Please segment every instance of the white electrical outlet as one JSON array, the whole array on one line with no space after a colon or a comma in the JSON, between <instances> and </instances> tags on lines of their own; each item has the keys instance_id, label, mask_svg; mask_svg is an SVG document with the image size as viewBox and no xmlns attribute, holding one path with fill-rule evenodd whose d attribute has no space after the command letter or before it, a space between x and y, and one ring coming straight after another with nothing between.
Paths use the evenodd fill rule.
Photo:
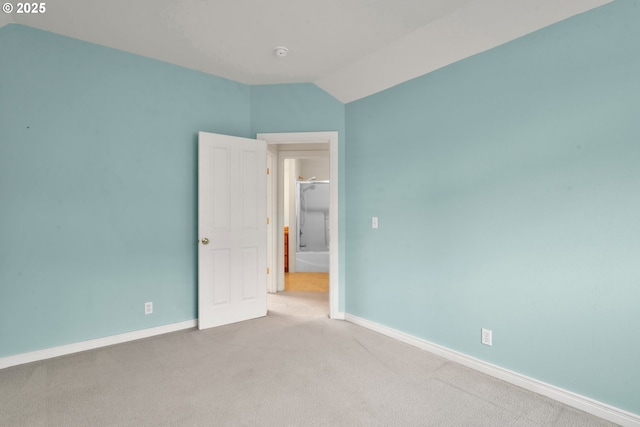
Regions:
<instances>
[{"instance_id":1,"label":"white electrical outlet","mask_svg":"<svg viewBox=\"0 0 640 427\"><path fill-rule=\"evenodd\" d=\"M372 221L371 225L373 229L377 229L378 227L378 217L372 217Z\"/></svg>"},{"instance_id":2,"label":"white electrical outlet","mask_svg":"<svg viewBox=\"0 0 640 427\"><path fill-rule=\"evenodd\" d=\"M490 330L482 328L481 331L481 340L482 344L489 346L492 346L492 330Z\"/></svg>"},{"instance_id":3,"label":"white electrical outlet","mask_svg":"<svg viewBox=\"0 0 640 427\"><path fill-rule=\"evenodd\" d=\"M151 302L146 302L144 306L144 309L145 315L154 313L153 312L153 303Z\"/></svg>"}]
</instances>

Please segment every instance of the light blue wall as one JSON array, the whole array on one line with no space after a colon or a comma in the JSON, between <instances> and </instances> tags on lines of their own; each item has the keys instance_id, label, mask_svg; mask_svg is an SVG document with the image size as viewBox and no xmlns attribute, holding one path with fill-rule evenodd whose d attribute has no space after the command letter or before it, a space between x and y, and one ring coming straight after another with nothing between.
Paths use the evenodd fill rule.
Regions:
<instances>
[{"instance_id":1,"label":"light blue wall","mask_svg":"<svg viewBox=\"0 0 640 427\"><path fill-rule=\"evenodd\" d=\"M196 248L197 230L197 130L202 130L242 136L250 135L250 94L248 86L149 59L17 25L0 28L0 357L197 318ZM143 315L144 301L154 301L154 315Z\"/></svg>"},{"instance_id":2,"label":"light blue wall","mask_svg":"<svg viewBox=\"0 0 640 427\"><path fill-rule=\"evenodd\" d=\"M346 312L389 326L489 362L639 414L640 410L640 93L640 2L620 0L373 96L346 105L347 136L346 157L348 208L347 213ZM491 348L480 344L480 328L493 329L494 343ZM370 224L372 215L379 216L380 229L372 231Z\"/></svg>"},{"instance_id":3,"label":"light blue wall","mask_svg":"<svg viewBox=\"0 0 640 427\"><path fill-rule=\"evenodd\" d=\"M290 84L286 85L259 85L251 87L251 127L253 136L258 133L287 132L338 131L339 137L339 172L339 263L340 277L339 310L344 312L345 274L346 231L345 227L346 209L345 186L345 106L340 102L313 84Z\"/></svg>"},{"instance_id":4,"label":"light blue wall","mask_svg":"<svg viewBox=\"0 0 640 427\"><path fill-rule=\"evenodd\" d=\"M340 150L344 159L344 105L311 84L251 87L209 75L18 25L9 25L0 29L0 302L0 357L197 318L197 157L196 142L198 129L247 137L259 132L338 130L340 137ZM142 308L145 301L154 301L154 315L145 317ZM342 220L344 216L344 183L340 195ZM340 245L344 250L344 220Z\"/></svg>"}]
</instances>

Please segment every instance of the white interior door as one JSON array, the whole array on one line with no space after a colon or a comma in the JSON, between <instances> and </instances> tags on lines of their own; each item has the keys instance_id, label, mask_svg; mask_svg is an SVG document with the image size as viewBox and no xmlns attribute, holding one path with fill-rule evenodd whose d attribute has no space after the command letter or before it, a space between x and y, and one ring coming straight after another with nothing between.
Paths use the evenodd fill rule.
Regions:
<instances>
[{"instance_id":1,"label":"white interior door","mask_svg":"<svg viewBox=\"0 0 640 427\"><path fill-rule=\"evenodd\" d=\"M266 248L267 244L266 223L266 145L265 141L201 132L199 138L198 161L199 165L198 210L198 326L202 329L265 316L267 312L266 290Z\"/></svg>"}]
</instances>

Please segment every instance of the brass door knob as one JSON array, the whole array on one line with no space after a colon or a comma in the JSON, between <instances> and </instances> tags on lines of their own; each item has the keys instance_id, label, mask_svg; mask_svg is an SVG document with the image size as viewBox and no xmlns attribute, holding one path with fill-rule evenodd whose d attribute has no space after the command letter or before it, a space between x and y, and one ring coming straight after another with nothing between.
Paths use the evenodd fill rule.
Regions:
<instances>
[{"instance_id":1,"label":"brass door knob","mask_svg":"<svg viewBox=\"0 0 640 427\"><path fill-rule=\"evenodd\" d=\"M205 245L209 244L209 239L205 237L205 239L204 237L201 241L201 242L204 246Z\"/></svg>"}]
</instances>

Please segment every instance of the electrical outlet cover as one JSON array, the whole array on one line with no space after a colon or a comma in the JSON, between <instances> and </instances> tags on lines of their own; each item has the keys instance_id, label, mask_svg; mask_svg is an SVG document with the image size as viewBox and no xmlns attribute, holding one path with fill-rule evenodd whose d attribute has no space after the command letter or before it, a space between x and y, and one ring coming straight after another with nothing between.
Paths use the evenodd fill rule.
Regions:
<instances>
[{"instance_id":1,"label":"electrical outlet cover","mask_svg":"<svg viewBox=\"0 0 640 427\"><path fill-rule=\"evenodd\" d=\"M492 331L487 329L482 328L481 331L481 340L482 344L489 346L492 346Z\"/></svg>"}]
</instances>

